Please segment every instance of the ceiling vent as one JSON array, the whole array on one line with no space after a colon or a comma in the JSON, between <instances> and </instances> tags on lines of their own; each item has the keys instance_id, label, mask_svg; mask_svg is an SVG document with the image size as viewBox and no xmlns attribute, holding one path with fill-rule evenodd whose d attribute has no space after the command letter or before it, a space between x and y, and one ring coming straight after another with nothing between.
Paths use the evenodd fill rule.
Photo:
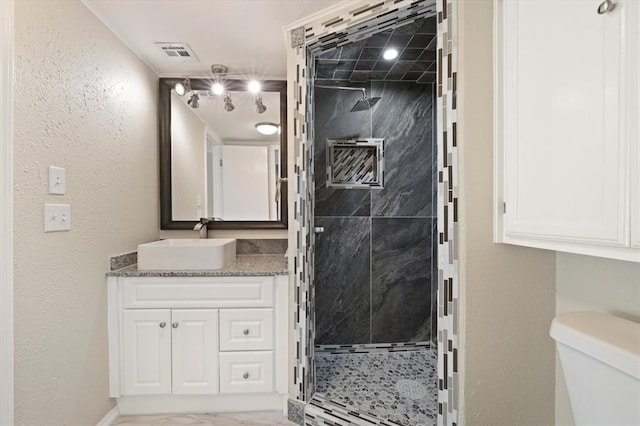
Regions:
<instances>
[{"instance_id":1,"label":"ceiling vent","mask_svg":"<svg viewBox=\"0 0 640 426\"><path fill-rule=\"evenodd\" d=\"M171 60L179 62L199 62L198 58L188 44L183 42L158 42L154 44Z\"/></svg>"}]
</instances>

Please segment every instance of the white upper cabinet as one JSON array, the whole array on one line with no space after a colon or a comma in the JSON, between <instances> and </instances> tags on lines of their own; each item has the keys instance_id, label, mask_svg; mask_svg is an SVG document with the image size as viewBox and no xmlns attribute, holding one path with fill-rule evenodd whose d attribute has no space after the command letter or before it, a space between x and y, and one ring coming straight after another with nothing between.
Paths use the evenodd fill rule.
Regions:
<instances>
[{"instance_id":1,"label":"white upper cabinet","mask_svg":"<svg viewBox=\"0 0 640 426\"><path fill-rule=\"evenodd\" d=\"M495 207L496 241L528 246L630 260L640 261L638 174L640 159L638 152L638 45L639 5L636 1L614 0L615 7L604 14L597 13L601 0L508 1L496 0L495 81L495 162L496 182Z\"/></svg>"}]
</instances>

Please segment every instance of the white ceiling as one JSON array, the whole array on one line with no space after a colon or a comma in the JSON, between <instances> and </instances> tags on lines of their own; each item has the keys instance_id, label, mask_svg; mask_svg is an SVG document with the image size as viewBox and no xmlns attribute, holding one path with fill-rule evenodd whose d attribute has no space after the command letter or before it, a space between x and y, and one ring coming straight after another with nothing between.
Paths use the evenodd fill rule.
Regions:
<instances>
[{"instance_id":1,"label":"white ceiling","mask_svg":"<svg viewBox=\"0 0 640 426\"><path fill-rule=\"evenodd\" d=\"M84 4L150 66L159 76L209 75L211 64L218 63L227 65L232 73L248 77L282 79L286 78L286 47L283 27L339 2L334 0L157 0L83 0ZM156 47L155 42L187 42L199 58L200 62L173 62Z\"/></svg>"}]
</instances>

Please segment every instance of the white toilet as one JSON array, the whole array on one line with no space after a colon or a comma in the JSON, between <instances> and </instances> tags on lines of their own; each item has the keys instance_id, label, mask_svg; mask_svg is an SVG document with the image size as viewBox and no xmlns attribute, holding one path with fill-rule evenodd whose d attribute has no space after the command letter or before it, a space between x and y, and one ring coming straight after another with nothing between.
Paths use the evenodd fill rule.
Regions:
<instances>
[{"instance_id":1,"label":"white toilet","mask_svg":"<svg viewBox=\"0 0 640 426\"><path fill-rule=\"evenodd\" d=\"M584 425L640 425L640 324L602 313L592 312L573 312L559 315L553 320L549 334L556 342L569 396L575 423L579 426Z\"/></svg>"}]
</instances>

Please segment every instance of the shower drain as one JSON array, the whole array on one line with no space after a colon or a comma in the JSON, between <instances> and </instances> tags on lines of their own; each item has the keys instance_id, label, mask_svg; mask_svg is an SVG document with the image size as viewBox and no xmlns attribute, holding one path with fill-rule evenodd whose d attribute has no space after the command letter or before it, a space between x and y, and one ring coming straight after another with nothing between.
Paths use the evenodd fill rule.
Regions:
<instances>
[{"instance_id":1,"label":"shower drain","mask_svg":"<svg viewBox=\"0 0 640 426\"><path fill-rule=\"evenodd\" d=\"M403 379L396 382L395 389L402 395L408 398L413 399L418 399L426 396L427 392L426 387L414 380Z\"/></svg>"}]
</instances>

